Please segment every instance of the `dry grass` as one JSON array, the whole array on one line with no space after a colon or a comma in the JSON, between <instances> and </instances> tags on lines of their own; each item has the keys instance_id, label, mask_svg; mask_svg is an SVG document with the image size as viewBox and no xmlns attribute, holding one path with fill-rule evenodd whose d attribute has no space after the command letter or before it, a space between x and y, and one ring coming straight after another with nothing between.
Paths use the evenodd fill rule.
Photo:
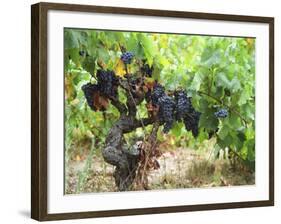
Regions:
<instances>
[{"instance_id":1,"label":"dry grass","mask_svg":"<svg viewBox=\"0 0 281 224\"><path fill-rule=\"evenodd\" d=\"M148 177L149 188L152 190L159 189L195 188L225 186L250 185L255 183L255 177L254 173L245 168L242 164L236 165L235 167L226 160L215 160L210 157L208 152L202 153L187 149L179 149L167 152L157 159L160 165L160 169L151 171ZM94 155L89 159L86 155L84 160L76 161L72 160L68 162L66 172L66 193L71 194L97 192L110 192L117 191L114 182L113 173L114 167L105 163L100 155Z\"/></svg>"}]
</instances>

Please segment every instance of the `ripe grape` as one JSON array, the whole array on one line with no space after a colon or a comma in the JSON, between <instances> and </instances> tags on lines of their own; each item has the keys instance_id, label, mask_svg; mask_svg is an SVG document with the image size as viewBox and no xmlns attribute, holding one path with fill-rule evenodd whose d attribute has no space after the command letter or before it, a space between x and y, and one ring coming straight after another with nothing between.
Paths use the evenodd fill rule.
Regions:
<instances>
[{"instance_id":1,"label":"ripe grape","mask_svg":"<svg viewBox=\"0 0 281 224\"><path fill-rule=\"evenodd\" d=\"M88 104L92 110L96 111L97 109L94 105L94 95L97 91L100 96L105 97L105 99L110 98L110 99L119 97L118 96L118 87L119 81L114 72L109 70L98 70L96 74L97 80L97 84L88 83L82 86L82 91L83 91L86 98Z\"/></svg>"},{"instance_id":2,"label":"ripe grape","mask_svg":"<svg viewBox=\"0 0 281 224\"><path fill-rule=\"evenodd\" d=\"M98 70L96 75L98 83L97 84L99 89L101 93L107 97L112 98L110 97L116 98L118 94L118 86L119 82L117 77L113 71L107 70Z\"/></svg>"},{"instance_id":3,"label":"ripe grape","mask_svg":"<svg viewBox=\"0 0 281 224\"><path fill-rule=\"evenodd\" d=\"M226 118L228 115L228 110L224 108L222 109L221 109L214 113L215 117L220 118Z\"/></svg>"},{"instance_id":4,"label":"ripe grape","mask_svg":"<svg viewBox=\"0 0 281 224\"><path fill-rule=\"evenodd\" d=\"M185 125L187 131L192 131L192 133L194 137L198 136L198 126L201 114L194 109L191 102L191 97L188 97L185 91L180 90L175 92L175 97L176 105L175 116L177 121L183 121Z\"/></svg>"},{"instance_id":5,"label":"ripe grape","mask_svg":"<svg viewBox=\"0 0 281 224\"><path fill-rule=\"evenodd\" d=\"M99 91L99 89L97 85L96 84L88 83L82 86L82 91L83 91L86 98L87 103L91 109L95 111L97 110L94 105L94 93L98 91Z\"/></svg>"},{"instance_id":6,"label":"ripe grape","mask_svg":"<svg viewBox=\"0 0 281 224\"><path fill-rule=\"evenodd\" d=\"M190 97L187 97L187 95L185 91L179 90L181 91L176 91L175 94L176 108L176 112L175 116L177 121L179 121L184 118L185 114L191 111L192 110L191 99Z\"/></svg>"},{"instance_id":7,"label":"ripe grape","mask_svg":"<svg viewBox=\"0 0 281 224\"><path fill-rule=\"evenodd\" d=\"M198 136L198 126L200 118L201 113L194 110L190 113L186 114L184 118L183 117L183 121L185 125L187 131L192 131L193 136L196 137Z\"/></svg>"},{"instance_id":8,"label":"ripe grape","mask_svg":"<svg viewBox=\"0 0 281 224\"><path fill-rule=\"evenodd\" d=\"M159 109L158 115L160 122L164 124L164 127L163 132L166 133L171 129L174 121L174 115L175 103L173 98L169 96L165 95L164 95L158 99Z\"/></svg>"},{"instance_id":9,"label":"ripe grape","mask_svg":"<svg viewBox=\"0 0 281 224\"><path fill-rule=\"evenodd\" d=\"M124 63L125 64L131 64L132 60L134 56L135 55L131 52L125 52L121 55L121 59Z\"/></svg>"},{"instance_id":10,"label":"ripe grape","mask_svg":"<svg viewBox=\"0 0 281 224\"><path fill-rule=\"evenodd\" d=\"M155 107L156 106L158 105L158 101L160 98L161 97L165 95L165 90L163 86L159 84L156 84L153 88L153 90L151 96L152 103Z\"/></svg>"}]
</instances>

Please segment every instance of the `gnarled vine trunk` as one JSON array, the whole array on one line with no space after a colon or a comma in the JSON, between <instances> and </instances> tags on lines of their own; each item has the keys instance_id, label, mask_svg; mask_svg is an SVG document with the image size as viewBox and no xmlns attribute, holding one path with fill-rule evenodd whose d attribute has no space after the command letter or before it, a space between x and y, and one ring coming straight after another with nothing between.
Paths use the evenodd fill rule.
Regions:
<instances>
[{"instance_id":1,"label":"gnarled vine trunk","mask_svg":"<svg viewBox=\"0 0 281 224\"><path fill-rule=\"evenodd\" d=\"M137 107L144 99L144 95L138 95L130 86L129 82L120 81L120 85L126 92L127 100L126 105L120 102L119 99L114 98L110 98L111 102L118 110L120 114L120 118L113 126L110 130L106 138L105 147L102 152L103 157L106 162L114 166L115 166L114 176L116 185L119 191L124 191L129 190L135 178L139 160L139 156L140 152L134 145L129 148L125 143L123 135L133 131L140 127L144 127L150 124L154 123L154 119L150 117L138 120L136 117L137 113Z\"/></svg>"},{"instance_id":2,"label":"gnarled vine trunk","mask_svg":"<svg viewBox=\"0 0 281 224\"><path fill-rule=\"evenodd\" d=\"M140 153L137 147L133 146L130 148L124 143L124 139L123 134L131 132L135 130L135 129L144 125L145 126L153 123L153 120L148 118L141 120L137 120L134 116L126 115L122 115L116 123L110 130L106 138L105 147L102 152L103 157L106 162L114 166L115 166L114 176L116 185L120 191L129 190L135 178L136 172L138 166L139 158Z\"/></svg>"}]
</instances>

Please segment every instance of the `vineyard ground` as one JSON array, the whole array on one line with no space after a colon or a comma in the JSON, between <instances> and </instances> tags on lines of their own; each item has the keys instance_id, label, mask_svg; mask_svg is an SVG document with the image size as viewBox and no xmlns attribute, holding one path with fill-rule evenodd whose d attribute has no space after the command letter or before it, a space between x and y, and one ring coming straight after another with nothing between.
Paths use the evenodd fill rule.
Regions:
<instances>
[{"instance_id":1,"label":"vineyard ground","mask_svg":"<svg viewBox=\"0 0 281 224\"><path fill-rule=\"evenodd\" d=\"M160 166L158 170L151 171L148 177L149 188L152 190L183 188L197 188L208 187L227 186L250 185L255 184L255 176L254 172L249 171L246 167L241 164L236 164L235 166L226 159L215 159L211 157L210 151L201 152L190 149L181 149L164 152L158 159ZM113 177L114 167L104 162L102 157L97 154L92 156L90 164L86 170L87 156L79 157L69 161L66 165L66 177L65 184L66 194L88 193L97 192L110 192L117 191ZM133 190L139 190L136 186Z\"/></svg>"}]
</instances>

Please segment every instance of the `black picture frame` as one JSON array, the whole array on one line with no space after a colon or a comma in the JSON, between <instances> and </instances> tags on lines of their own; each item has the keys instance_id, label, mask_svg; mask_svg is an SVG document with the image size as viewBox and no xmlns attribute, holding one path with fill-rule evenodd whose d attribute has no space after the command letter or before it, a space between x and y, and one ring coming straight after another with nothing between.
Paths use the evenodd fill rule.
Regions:
<instances>
[{"instance_id":1,"label":"black picture frame","mask_svg":"<svg viewBox=\"0 0 281 224\"><path fill-rule=\"evenodd\" d=\"M31 57L32 61L31 66L31 118L31 131L32 137L31 146L31 177L31 218L41 221L98 217L118 216L147 214L209 210L232 208L242 208L249 207L270 206L274 206L274 18L270 17L246 16L189 12L156 10L148 9L111 7L67 4L47 3L39 3L31 6L31 26L32 30L31 35L32 42L31 47ZM48 125L47 112L48 107L47 98L47 78L47 37L47 24L48 26L47 14L49 10L59 10L77 12L94 12L116 14L125 14L143 16L157 16L171 18L189 18L209 20L237 21L242 22L264 23L269 25L269 109L269 199L262 201L251 201L195 205L177 206L129 209L101 211L95 211L68 213L52 214L48 214L47 171L47 156L48 152L47 143L47 123Z\"/></svg>"}]
</instances>

